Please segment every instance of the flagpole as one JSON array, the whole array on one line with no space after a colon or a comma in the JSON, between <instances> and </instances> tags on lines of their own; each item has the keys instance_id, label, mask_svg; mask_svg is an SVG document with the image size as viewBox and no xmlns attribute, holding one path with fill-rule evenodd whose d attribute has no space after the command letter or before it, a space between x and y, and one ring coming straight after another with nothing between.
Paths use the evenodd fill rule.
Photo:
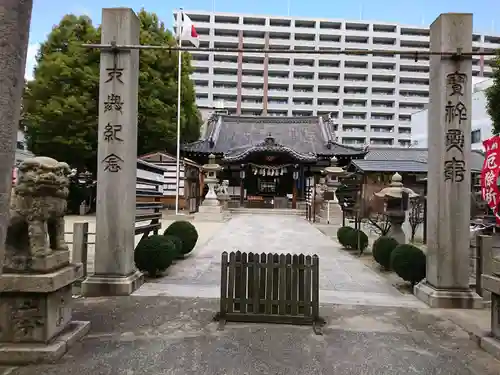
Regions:
<instances>
[{"instance_id":1,"label":"flagpole","mask_svg":"<svg viewBox=\"0 0 500 375\"><path fill-rule=\"evenodd\" d=\"M178 215L179 213L179 201L180 179L180 137L181 103L181 83L182 75L181 71L182 65L182 52L179 48L178 55L178 78L177 113L177 134L176 167L176 189L175 210L175 214ZM178 42L180 47L182 47L182 8L178 11L177 19L178 25L177 30L179 37Z\"/></svg>"}]
</instances>

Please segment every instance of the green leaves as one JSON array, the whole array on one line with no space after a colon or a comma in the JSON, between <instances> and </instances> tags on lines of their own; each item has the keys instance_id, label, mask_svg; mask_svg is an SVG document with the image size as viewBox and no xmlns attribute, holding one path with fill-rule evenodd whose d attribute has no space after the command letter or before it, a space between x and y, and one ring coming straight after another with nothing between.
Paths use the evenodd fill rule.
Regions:
<instances>
[{"instance_id":1,"label":"green leaves","mask_svg":"<svg viewBox=\"0 0 500 375\"><path fill-rule=\"evenodd\" d=\"M486 91L487 105L487 111L492 120L493 130L493 134L496 135L500 134L500 53L496 58L495 63L493 67L493 81L494 79L493 85L489 87Z\"/></svg>"},{"instance_id":2,"label":"green leaves","mask_svg":"<svg viewBox=\"0 0 500 375\"><path fill-rule=\"evenodd\" d=\"M35 154L53 157L67 162L73 167L96 171L99 77L99 66L100 54L98 50L90 50L80 46L84 43L100 43L100 29L93 25L91 19L85 16L66 15L52 31L45 42L41 45L33 80L26 86L23 105L23 123L26 127L26 133L29 147ZM177 108L177 53L161 50L142 50L140 54L138 136L138 155L163 150L175 152L176 142ZM192 71L189 54L183 53L181 125L181 142L190 142L198 139L201 123L201 119L195 103L195 91L188 74ZM141 10L138 14L141 24L140 44L175 46L176 41L173 36L158 19L157 15Z\"/></svg>"}]
</instances>

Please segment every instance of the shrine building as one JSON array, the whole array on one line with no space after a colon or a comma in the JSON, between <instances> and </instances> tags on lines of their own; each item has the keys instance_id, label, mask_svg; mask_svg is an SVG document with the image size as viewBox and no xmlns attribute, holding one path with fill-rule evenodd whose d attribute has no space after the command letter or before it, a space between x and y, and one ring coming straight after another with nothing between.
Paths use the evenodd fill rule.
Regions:
<instances>
[{"instance_id":1,"label":"shrine building","mask_svg":"<svg viewBox=\"0 0 500 375\"><path fill-rule=\"evenodd\" d=\"M330 159L335 155L339 166L348 166L352 159L363 159L368 149L342 145L336 142L334 123L328 116L300 117L239 116L215 113L207 121L202 132L201 140L183 145L182 150L183 155L196 161L200 164L207 164L209 154L215 155L217 163L225 168L218 176L220 180L228 180L231 203L237 206L261 208L296 208L298 202L304 201L306 190L320 179L323 169L330 164Z\"/></svg>"}]
</instances>

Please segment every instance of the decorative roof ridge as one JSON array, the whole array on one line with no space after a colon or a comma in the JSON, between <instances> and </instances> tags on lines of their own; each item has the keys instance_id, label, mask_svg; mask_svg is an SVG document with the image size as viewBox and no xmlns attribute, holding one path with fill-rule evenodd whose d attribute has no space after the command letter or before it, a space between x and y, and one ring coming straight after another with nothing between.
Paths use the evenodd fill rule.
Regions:
<instances>
[{"instance_id":1,"label":"decorative roof ridge","mask_svg":"<svg viewBox=\"0 0 500 375\"><path fill-rule=\"evenodd\" d=\"M204 134L200 136L200 140L206 140L210 139L214 129L214 124L217 120L219 116L216 112L212 112L208 117L204 125L205 125Z\"/></svg>"},{"instance_id":2,"label":"decorative roof ridge","mask_svg":"<svg viewBox=\"0 0 500 375\"><path fill-rule=\"evenodd\" d=\"M320 121L322 127L326 133L326 139L325 137L326 146L330 149L332 145L336 142L337 138L337 137L334 130L333 129L334 122L331 111L330 113L329 113L325 115L319 116L319 123Z\"/></svg>"},{"instance_id":3,"label":"decorative roof ridge","mask_svg":"<svg viewBox=\"0 0 500 375\"><path fill-rule=\"evenodd\" d=\"M320 115L317 123L321 130L321 131L324 141L327 146L332 142L331 137L329 137L329 135L326 128L327 128L326 124L324 122L322 117Z\"/></svg>"},{"instance_id":4,"label":"decorative roof ridge","mask_svg":"<svg viewBox=\"0 0 500 375\"><path fill-rule=\"evenodd\" d=\"M276 142L273 136L269 133L267 137L262 141L258 143L251 145L247 146L238 150L230 150L235 154L229 155L230 151L223 156L226 161L237 160L241 160L249 154L253 152L264 151L283 151L288 153L299 159L308 160L316 160L316 154L311 152L307 153L298 152L290 146L286 146Z\"/></svg>"},{"instance_id":5,"label":"decorative roof ridge","mask_svg":"<svg viewBox=\"0 0 500 375\"><path fill-rule=\"evenodd\" d=\"M369 150L368 146L363 147L359 147L347 145L340 143L336 141L333 141L332 144L342 148L358 151L363 152L369 152Z\"/></svg>"},{"instance_id":6,"label":"decorative roof ridge","mask_svg":"<svg viewBox=\"0 0 500 375\"><path fill-rule=\"evenodd\" d=\"M222 124L222 118L219 116L215 125L213 134L211 139L210 140L210 144L212 148L214 147L217 142L218 138L219 138L221 126Z\"/></svg>"}]
</instances>

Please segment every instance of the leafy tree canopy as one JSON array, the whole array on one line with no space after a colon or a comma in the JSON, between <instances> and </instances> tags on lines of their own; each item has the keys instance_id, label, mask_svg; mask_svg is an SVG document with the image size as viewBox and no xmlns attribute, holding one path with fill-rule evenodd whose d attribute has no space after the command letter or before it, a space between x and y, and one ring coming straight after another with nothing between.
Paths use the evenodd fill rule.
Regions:
<instances>
[{"instance_id":1,"label":"leafy tree canopy","mask_svg":"<svg viewBox=\"0 0 500 375\"><path fill-rule=\"evenodd\" d=\"M26 87L23 105L23 118L29 147L35 154L53 157L67 162L74 167L96 171L99 80L99 66L100 54L98 50L92 50L81 47L82 43L100 43L100 29L93 25L91 19L85 16L66 15L52 31L45 42L41 44L33 79ZM140 55L138 134L138 155L159 150L174 151L176 146L178 54L162 50L141 50ZM181 142L190 142L198 139L201 119L195 103L195 91L189 76L192 71L190 55L183 52L182 71ZM140 44L175 45L175 39L170 31L159 20L156 14L141 10L138 15L141 23Z\"/></svg>"},{"instance_id":2,"label":"leafy tree canopy","mask_svg":"<svg viewBox=\"0 0 500 375\"><path fill-rule=\"evenodd\" d=\"M493 70L493 85L489 87L486 91L487 105L487 111L492 120L493 130L493 134L498 135L500 134L500 52L494 61Z\"/></svg>"}]
</instances>

